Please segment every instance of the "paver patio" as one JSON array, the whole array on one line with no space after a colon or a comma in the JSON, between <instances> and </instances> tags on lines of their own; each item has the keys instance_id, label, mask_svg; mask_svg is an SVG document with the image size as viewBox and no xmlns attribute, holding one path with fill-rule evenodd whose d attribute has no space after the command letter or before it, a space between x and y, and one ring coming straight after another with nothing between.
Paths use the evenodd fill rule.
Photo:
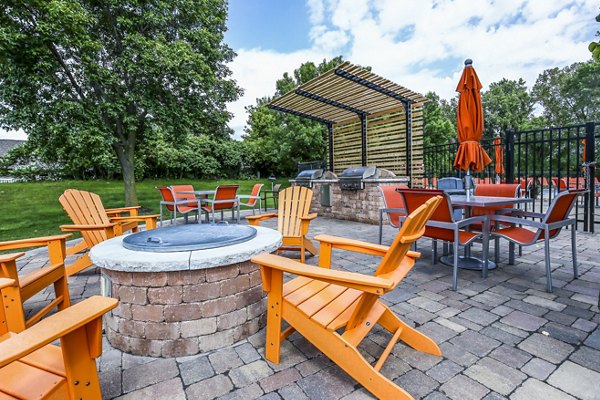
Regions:
<instances>
[{"instance_id":1,"label":"paver patio","mask_svg":"<svg viewBox=\"0 0 600 400\"><path fill-rule=\"evenodd\" d=\"M600 315L598 307L598 293L600 286L600 236L578 232L577 241L580 278L573 280L570 256L570 232L564 232L551 243L554 293L545 292L543 245L526 247L514 266L507 265L508 247L506 242L501 243L501 265L483 280L479 272L460 270L458 292L451 291L451 268L441 264L431 265L431 241L422 239L418 250L424 254L407 278L384 298L397 314L436 341L442 350L443 358L417 352L401 344L396 345L382 372L418 399L586 399L600 399ZM274 365L264 360L264 329L248 339L221 350L195 356L169 359L133 356L114 349L104 339L104 352L99 361L99 372L103 394L106 399L255 399L369 399L371 395L297 333L282 343L281 365ZM377 226L319 217L311 224L309 236L324 233L377 242ZM69 279L73 303L100 292L98 269L91 268ZM374 257L335 250L334 257L337 268L370 274L379 261ZM375 359L384 349L389 333L375 329L360 348L367 358ZM20 264L26 270L39 266L43 258L39 251L31 251ZM27 303L28 310L33 310L45 302L47 294L43 292ZM384 244L390 244L396 230L384 227ZM317 257L307 259L310 264L317 264ZM275 220L263 225L274 228ZM296 258L298 253L285 253Z\"/></svg>"}]
</instances>

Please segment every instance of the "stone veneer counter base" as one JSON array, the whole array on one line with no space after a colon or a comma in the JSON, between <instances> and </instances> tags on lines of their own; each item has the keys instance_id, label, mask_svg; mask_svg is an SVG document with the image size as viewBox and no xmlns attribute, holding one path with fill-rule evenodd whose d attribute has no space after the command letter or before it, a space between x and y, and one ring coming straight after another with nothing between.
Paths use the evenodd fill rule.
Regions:
<instances>
[{"instance_id":1,"label":"stone veneer counter base","mask_svg":"<svg viewBox=\"0 0 600 400\"><path fill-rule=\"evenodd\" d=\"M260 268L249 261L252 256L265 252L274 252L281 244L281 234L274 230L257 226L257 236L249 241L228 246L204 250L163 253L132 251L122 247L122 237L113 238L97 245L90 252L91 261L101 268L104 294L120 300L119 306L105 316L107 337L113 347L132 354L159 357L172 357L192 355L226 347L255 333L265 324L266 299L261 286Z\"/></svg>"}]
</instances>

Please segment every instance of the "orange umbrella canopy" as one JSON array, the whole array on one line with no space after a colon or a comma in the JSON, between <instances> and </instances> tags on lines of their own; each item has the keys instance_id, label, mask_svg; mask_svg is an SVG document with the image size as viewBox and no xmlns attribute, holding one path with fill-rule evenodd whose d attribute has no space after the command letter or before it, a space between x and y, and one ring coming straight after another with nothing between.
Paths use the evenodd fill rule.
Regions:
<instances>
[{"instance_id":1,"label":"orange umbrella canopy","mask_svg":"<svg viewBox=\"0 0 600 400\"><path fill-rule=\"evenodd\" d=\"M480 91L482 86L472 65L472 61L469 59L465 61L465 67L456 90L459 94L457 117L457 125L459 145L458 151L454 161L454 167L461 170L467 170L482 171L486 165L491 164L491 159L480 144L483 131L483 114Z\"/></svg>"},{"instance_id":2,"label":"orange umbrella canopy","mask_svg":"<svg viewBox=\"0 0 600 400\"><path fill-rule=\"evenodd\" d=\"M504 149L501 142L501 138L498 134L493 140L495 160L495 172L500 175L504 173Z\"/></svg>"}]
</instances>

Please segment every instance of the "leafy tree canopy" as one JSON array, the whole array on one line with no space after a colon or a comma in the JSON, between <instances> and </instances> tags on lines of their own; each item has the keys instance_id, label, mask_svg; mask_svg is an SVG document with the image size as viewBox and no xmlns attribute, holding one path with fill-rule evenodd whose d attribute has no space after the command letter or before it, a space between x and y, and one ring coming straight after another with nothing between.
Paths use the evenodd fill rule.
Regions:
<instances>
[{"instance_id":1,"label":"leafy tree canopy","mask_svg":"<svg viewBox=\"0 0 600 400\"><path fill-rule=\"evenodd\" d=\"M497 133L504 132L508 130L518 130L522 129L532 116L534 104L526 86L526 83L522 78L517 81L511 80L503 79L498 82L492 83L487 91L482 94L482 101L484 113L484 136L491 138Z\"/></svg>"},{"instance_id":2,"label":"leafy tree canopy","mask_svg":"<svg viewBox=\"0 0 600 400\"><path fill-rule=\"evenodd\" d=\"M600 120L600 61L593 60L585 63L575 63L562 69L556 68L549 69L540 74L532 90L532 96L543 108L543 115L549 126L562 126Z\"/></svg>"},{"instance_id":3,"label":"leafy tree canopy","mask_svg":"<svg viewBox=\"0 0 600 400\"><path fill-rule=\"evenodd\" d=\"M100 2L92 0L4 0L0 6L0 108L0 123L4 128L25 130L43 158L54 162L76 157L90 162L107 157L107 148L113 151L122 169L127 204L137 204L135 185L136 151L138 156L143 143L159 131L168 143L192 135L226 138L231 131L225 126L231 116L225 109L225 104L236 99L240 93L226 65L236 55L223 42L227 12L226 0L108 0Z\"/></svg>"},{"instance_id":4,"label":"leafy tree canopy","mask_svg":"<svg viewBox=\"0 0 600 400\"><path fill-rule=\"evenodd\" d=\"M435 145L445 144L456 140L457 136L456 127L456 101L452 102L442 99L434 92L429 92L425 95L430 101L425 104L423 111L424 125L423 130L424 146L427 147Z\"/></svg>"},{"instance_id":5,"label":"leafy tree canopy","mask_svg":"<svg viewBox=\"0 0 600 400\"><path fill-rule=\"evenodd\" d=\"M246 162L263 175L274 173L280 176L294 176L296 171L297 162L319 160L324 160L327 146L327 130L325 125L308 119L272 110L267 107L268 102L272 100L271 96L256 100L257 104L247 108L249 116L247 122L245 141L246 149ZM328 61L324 60L318 66L311 62L303 63L292 75L284 73L283 77L276 82L276 89L274 97L280 96L338 65L343 62L342 57L337 57Z\"/></svg>"}]
</instances>

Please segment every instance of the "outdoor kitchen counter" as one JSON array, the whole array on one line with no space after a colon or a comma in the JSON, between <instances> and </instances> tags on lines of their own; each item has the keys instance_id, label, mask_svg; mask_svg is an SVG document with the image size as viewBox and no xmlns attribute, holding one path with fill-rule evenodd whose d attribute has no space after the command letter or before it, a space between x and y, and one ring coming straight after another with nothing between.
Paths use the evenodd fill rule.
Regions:
<instances>
[{"instance_id":1,"label":"outdoor kitchen counter","mask_svg":"<svg viewBox=\"0 0 600 400\"><path fill-rule=\"evenodd\" d=\"M193 355L226 347L255 333L265 325L266 298L263 292L259 267L249 259L258 253L275 251L281 245L281 234L274 230L257 226L257 235L249 241L212 249L163 253L134 251L123 248L121 244L123 237L117 237L106 241L94 247L90 253L92 261L101 268L101 294L119 299L119 306L105 315L107 337L112 346L130 354L158 357L175 357Z\"/></svg>"}]
</instances>

